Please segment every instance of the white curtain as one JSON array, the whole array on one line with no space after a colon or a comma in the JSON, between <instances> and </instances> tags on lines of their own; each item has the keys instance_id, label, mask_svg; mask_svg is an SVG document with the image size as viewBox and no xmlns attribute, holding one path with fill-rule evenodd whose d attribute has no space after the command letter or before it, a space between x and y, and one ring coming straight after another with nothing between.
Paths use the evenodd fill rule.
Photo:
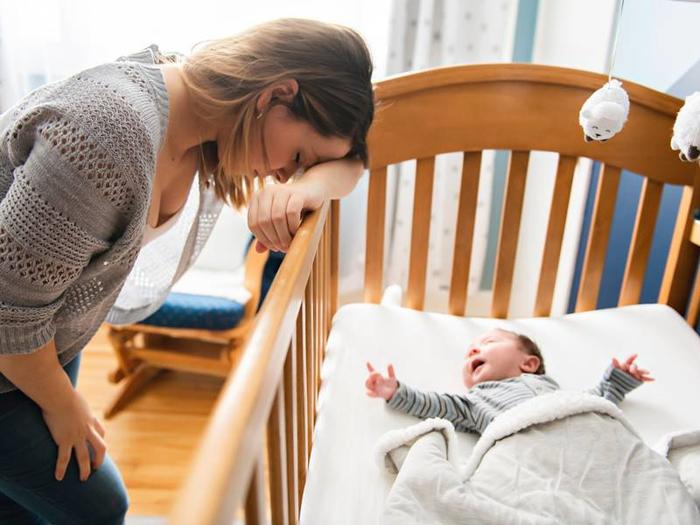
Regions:
<instances>
[{"instance_id":1,"label":"white curtain","mask_svg":"<svg viewBox=\"0 0 700 525\"><path fill-rule=\"evenodd\" d=\"M387 73L391 74L454 64L506 62L511 60L518 0L395 0L393 4ZM449 289L462 156L461 152L437 156L436 160L426 297L426 308L432 310L445 310ZM385 283L407 284L415 162L410 161L389 169L388 237L389 241ZM477 208L477 214L470 275L468 309L470 314L483 313L480 304L484 303L478 290L486 252L493 173L494 152L484 152Z\"/></svg>"}]
</instances>

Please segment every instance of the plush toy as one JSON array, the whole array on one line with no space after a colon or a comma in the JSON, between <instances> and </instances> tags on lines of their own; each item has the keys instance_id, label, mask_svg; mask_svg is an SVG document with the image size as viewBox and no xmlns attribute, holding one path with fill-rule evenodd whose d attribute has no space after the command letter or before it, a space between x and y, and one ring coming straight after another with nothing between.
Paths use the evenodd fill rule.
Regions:
<instances>
[{"instance_id":1,"label":"plush toy","mask_svg":"<svg viewBox=\"0 0 700 525\"><path fill-rule=\"evenodd\" d=\"M594 141L606 141L620 131L627 119L629 111L629 98L627 93L622 87L622 83L616 79L612 79L599 89L594 92L584 103L579 114L579 122L584 132L584 137L587 142Z\"/></svg>"},{"instance_id":2,"label":"plush toy","mask_svg":"<svg viewBox=\"0 0 700 525\"><path fill-rule=\"evenodd\" d=\"M696 92L685 98L685 103L679 112L673 127L673 135L671 141L671 148L674 150L679 150L679 156L682 161L697 161L700 157L700 92Z\"/></svg>"}]
</instances>

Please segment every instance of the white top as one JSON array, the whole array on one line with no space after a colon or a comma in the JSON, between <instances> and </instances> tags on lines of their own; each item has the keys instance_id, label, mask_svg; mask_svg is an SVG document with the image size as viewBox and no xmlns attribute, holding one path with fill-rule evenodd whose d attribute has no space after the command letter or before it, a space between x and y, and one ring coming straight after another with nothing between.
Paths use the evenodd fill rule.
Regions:
<instances>
[{"instance_id":1,"label":"white top","mask_svg":"<svg viewBox=\"0 0 700 525\"><path fill-rule=\"evenodd\" d=\"M176 222L182 213L184 207L183 205L178 211L162 224L154 228L150 226L147 221L144 232L142 239L141 246L142 247L151 242L158 237L169 231Z\"/></svg>"}]
</instances>

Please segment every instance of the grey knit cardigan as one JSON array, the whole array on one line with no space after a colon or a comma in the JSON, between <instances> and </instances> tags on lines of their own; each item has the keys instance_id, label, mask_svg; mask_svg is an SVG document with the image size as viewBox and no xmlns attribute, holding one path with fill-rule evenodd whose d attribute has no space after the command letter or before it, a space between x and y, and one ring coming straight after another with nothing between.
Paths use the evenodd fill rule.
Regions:
<instances>
[{"instance_id":1,"label":"grey knit cardigan","mask_svg":"<svg viewBox=\"0 0 700 525\"><path fill-rule=\"evenodd\" d=\"M161 70L155 65L158 49L154 46L143 51L87 70L34 91L0 117L0 354L25 354L33 352L54 338L61 365L70 362L85 346L103 322L129 323L144 319L161 305L175 280L191 265L207 238L222 206L209 184L194 183L184 211L173 229L141 250L141 241L148 211L158 151L164 139L168 120L168 97ZM13 384L0 374L0 393L16 389Z\"/></svg>"}]
</instances>

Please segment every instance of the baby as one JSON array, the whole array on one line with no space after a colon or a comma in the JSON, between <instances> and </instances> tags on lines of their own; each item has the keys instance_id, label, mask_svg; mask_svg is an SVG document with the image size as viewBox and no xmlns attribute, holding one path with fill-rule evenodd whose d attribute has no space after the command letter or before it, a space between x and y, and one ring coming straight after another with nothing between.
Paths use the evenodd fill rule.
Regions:
<instances>
[{"instance_id":1,"label":"baby","mask_svg":"<svg viewBox=\"0 0 700 525\"><path fill-rule=\"evenodd\" d=\"M365 384L368 396L384 398L390 407L420 418L440 417L450 420L458 431L470 431L482 433L494 418L508 409L538 395L558 390L559 386L553 379L545 374L544 360L537 345L527 336L501 329L494 329L478 337L469 347L463 369L463 380L469 391L465 394L440 394L433 392L420 392L397 380L392 364L388 365L388 378L384 376L367 363L369 374ZM619 405L625 395L646 381L653 381L648 371L636 367L636 354L621 362L614 358L597 387L589 391Z\"/></svg>"}]
</instances>

